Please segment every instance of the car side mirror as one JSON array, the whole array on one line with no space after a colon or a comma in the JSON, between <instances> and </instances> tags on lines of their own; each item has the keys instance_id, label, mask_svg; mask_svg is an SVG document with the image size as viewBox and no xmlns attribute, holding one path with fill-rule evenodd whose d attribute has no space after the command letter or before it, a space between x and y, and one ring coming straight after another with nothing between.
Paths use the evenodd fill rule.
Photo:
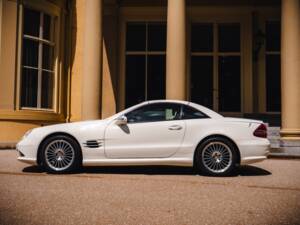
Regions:
<instances>
[{"instance_id":1,"label":"car side mirror","mask_svg":"<svg viewBox=\"0 0 300 225\"><path fill-rule=\"evenodd\" d=\"M127 123L127 117L124 115L121 116L117 118L115 123L118 125L126 125Z\"/></svg>"}]
</instances>

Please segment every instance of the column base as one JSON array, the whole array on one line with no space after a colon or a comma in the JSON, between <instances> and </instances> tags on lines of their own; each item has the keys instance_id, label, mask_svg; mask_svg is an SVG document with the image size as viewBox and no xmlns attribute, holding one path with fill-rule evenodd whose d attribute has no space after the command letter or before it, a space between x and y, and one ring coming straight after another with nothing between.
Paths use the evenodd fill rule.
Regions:
<instances>
[{"instance_id":1,"label":"column base","mask_svg":"<svg viewBox=\"0 0 300 225\"><path fill-rule=\"evenodd\" d=\"M300 139L299 141L295 141L280 139L279 142L279 147L274 148L271 148L270 152L270 156L272 157L276 157L293 158L300 158Z\"/></svg>"},{"instance_id":2,"label":"column base","mask_svg":"<svg viewBox=\"0 0 300 225\"><path fill-rule=\"evenodd\" d=\"M293 157L300 157L300 130L292 129L281 129L280 133L281 137L279 143L279 148L278 148L276 153L277 155Z\"/></svg>"},{"instance_id":3,"label":"column base","mask_svg":"<svg viewBox=\"0 0 300 225\"><path fill-rule=\"evenodd\" d=\"M300 129L281 129L280 131L281 139L287 141L300 141Z\"/></svg>"},{"instance_id":4,"label":"column base","mask_svg":"<svg viewBox=\"0 0 300 225\"><path fill-rule=\"evenodd\" d=\"M300 130L291 130L283 129L279 132L281 136L278 142L279 147L275 147L271 148L270 156L273 157L281 157L296 158L300 158Z\"/></svg>"},{"instance_id":5,"label":"column base","mask_svg":"<svg viewBox=\"0 0 300 225\"><path fill-rule=\"evenodd\" d=\"M279 150L278 154L279 153L285 156L298 157L300 157L300 140L291 140L281 139L280 142L280 146Z\"/></svg>"}]
</instances>

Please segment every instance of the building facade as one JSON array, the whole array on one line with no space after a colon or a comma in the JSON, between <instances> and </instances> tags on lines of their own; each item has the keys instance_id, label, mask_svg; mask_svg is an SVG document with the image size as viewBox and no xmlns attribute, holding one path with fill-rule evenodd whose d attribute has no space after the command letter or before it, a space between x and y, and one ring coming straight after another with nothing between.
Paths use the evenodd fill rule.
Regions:
<instances>
[{"instance_id":1,"label":"building facade","mask_svg":"<svg viewBox=\"0 0 300 225\"><path fill-rule=\"evenodd\" d=\"M300 143L300 0L294 0L220 0L44 0L0 0L0 142L1 146L12 145L29 129L49 124L74 121L105 118L127 107L145 100L158 99L177 99L190 100L206 106L226 116L233 116L262 119L272 126L279 126L282 141Z\"/></svg>"}]
</instances>

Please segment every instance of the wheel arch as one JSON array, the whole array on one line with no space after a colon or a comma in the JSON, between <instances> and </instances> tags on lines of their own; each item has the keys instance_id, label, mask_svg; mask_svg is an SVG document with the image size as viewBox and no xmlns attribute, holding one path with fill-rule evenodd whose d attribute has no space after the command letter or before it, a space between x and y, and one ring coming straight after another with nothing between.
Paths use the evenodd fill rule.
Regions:
<instances>
[{"instance_id":1,"label":"wheel arch","mask_svg":"<svg viewBox=\"0 0 300 225\"><path fill-rule=\"evenodd\" d=\"M238 161L238 162L240 165L241 157L240 151L236 143L229 137L225 135L219 134L212 134L210 135L209 135L203 138L197 145L194 151L193 161L193 165L195 165L195 160L196 152L198 148L202 143L211 138L222 138L226 139L232 143L235 147L237 151Z\"/></svg>"},{"instance_id":2,"label":"wheel arch","mask_svg":"<svg viewBox=\"0 0 300 225\"><path fill-rule=\"evenodd\" d=\"M80 156L80 160L82 163L82 151L81 146L76 138L72 135L68 133L64 132L55 132L50 134L49 134L43 138L38 147L37 158L37 164L40 165L41 165L41 151L42 146L46 140L54 136L61 135L67 136L68 137L72 139L77 143L79 147Z\"/></svg>"}]
</instances>

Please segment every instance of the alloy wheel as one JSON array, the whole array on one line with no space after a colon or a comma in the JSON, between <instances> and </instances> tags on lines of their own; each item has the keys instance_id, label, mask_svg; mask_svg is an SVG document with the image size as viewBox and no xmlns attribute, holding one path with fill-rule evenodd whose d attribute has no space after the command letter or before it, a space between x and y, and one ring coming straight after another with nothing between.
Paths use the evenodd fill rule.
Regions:
<instances>
[{"instance_id":1,"label":"alloy wheel","mask_svg":"<svg viewBox=\"0 0 300 225\"><path fill-rule=\"evenodd\" d=\"M75 158L75 152L73 147L70 143L65 140L59 139L61 140L55 140L51 142L46 146L45 153L45 160L48 166L52 169L56 171L63 171L67 169L72 165Z\"/></svg>"},{"instance_id":2,"label":"alloy wheel","mask_svg":"<svg viewBox=\"0 0 300 225\"><path fill-rule=\"evenodd\" d=\"M222 173L226 171L232 164L232 152L230 148L225 143L219 142L211 142L205 146L202 152L202 162L205 167L210 171L214 173Z\"/></svg>"}]
</instances>

